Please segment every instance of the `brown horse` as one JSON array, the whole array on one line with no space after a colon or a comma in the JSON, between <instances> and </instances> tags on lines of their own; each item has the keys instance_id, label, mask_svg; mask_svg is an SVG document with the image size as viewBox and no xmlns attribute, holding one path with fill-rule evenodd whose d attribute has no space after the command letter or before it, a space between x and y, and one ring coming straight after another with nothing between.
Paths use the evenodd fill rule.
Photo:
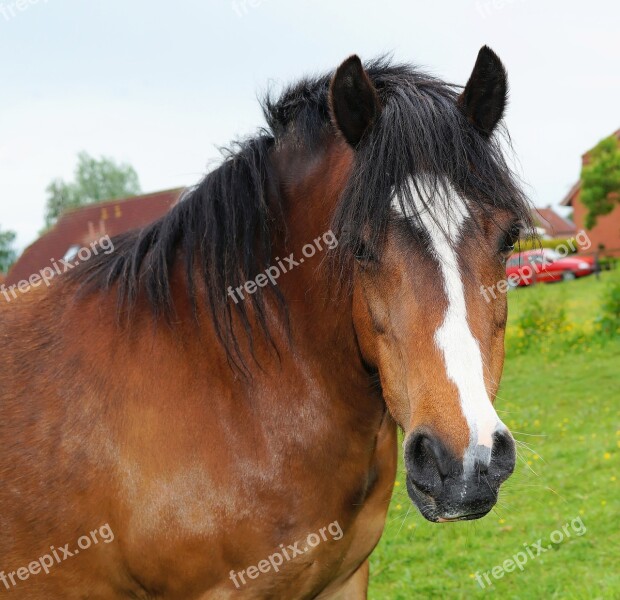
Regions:
<instances>
[{"instance_id":1,"label":"brown horse","mask_svg":"<svg viewBox=\"0 0 620 600\"><path fill-rule=\"evenodd\" d=\"M3 361L0 376L0 594L25 599L366 598L369 558L382 533L397 466L397 426L402 428L409 495L426 519L437 522L479 518L495 505L500 485L515 467L514 441L492 407L502 370L506 301L500 294L487 303L479 288L497 283L522 226L529 227L529 207L505 162L495 132L504 110L507 88L505 71L495 53L484 47L465 88L457 88L407 66L380 59L365 66L353 55L331 75L298 83L264 106L269 128L237 147L162 219L142 231L116 238L113 253L102 253L56 280L49 290L35 289L0 309Z\"/></svg>"}]
</instances>

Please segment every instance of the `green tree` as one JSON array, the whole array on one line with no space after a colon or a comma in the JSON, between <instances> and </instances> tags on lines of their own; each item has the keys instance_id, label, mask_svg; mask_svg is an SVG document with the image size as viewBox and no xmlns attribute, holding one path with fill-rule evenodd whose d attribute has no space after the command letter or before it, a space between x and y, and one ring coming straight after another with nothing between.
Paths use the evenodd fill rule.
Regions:
<instances>
[{"instance_id":1,"label":"green tree","mask_svg":"<svg viewBox=\"0 0 620 600\"><path fill-rule=\"evenodd\" d=\"M613 211L620 198L620 151L617 138L613 135L602 140L589 154L589 162L582 167L581 176L582 183L581 200L587 209L585 226L589 229L596 225L597 217L608 214Z\"/></svg>"},{"instance_id":2,"label":"green tree","mask_svg":"<svg viewBox=\"0 0 620 600\"><path fill-rule=\"evenodd\" d=\"M85 152L80 152L78 156L78 162L74 174L74 181L68 182L58 179L51 182L46 190L48 195L47 200L45 218L46 227L51 227L65 210L103 201L136 195L141 192L138 176L133 167L125 163L117 163L106 157L95 159Z\"/></svg>"},{"instance_id":3,"label":"green tree","mask_svg":"<svg viewBox=\"0 0 620 600\"><path fill-rule=\"evenodd\" d=\"M12 231L4 231L0 230L0 273L6 273L15 261L17 257L17 255L12 245L16 238L16 234Z\"/></svg>"}]
</instances>

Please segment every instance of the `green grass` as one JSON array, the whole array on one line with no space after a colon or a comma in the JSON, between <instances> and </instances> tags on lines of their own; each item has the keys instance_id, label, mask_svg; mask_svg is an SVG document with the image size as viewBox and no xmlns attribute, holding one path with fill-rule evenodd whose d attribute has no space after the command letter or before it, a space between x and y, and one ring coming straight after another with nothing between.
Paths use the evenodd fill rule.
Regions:
<instances>
[{"instance_id":1,"label":"green grass","mask_svg":"<svg viewBox=\"0 0 620 600\"><path fill-rule=\"evenodd\" d=\"M496 409L521 443L516 472L503 487L496 510L480 521L439 525L426 522L408 500L401 464L383 538L371 559L370 599L453 598L483 598L490 594L509 599L594 599L620 598L620 339L613 339L603 344L586 335L562 349L562 333L555 339L525 353L509 352ZM580 331L592 332L606 284L620 280L620 271L603 274L601 281L591 277L576 281L517 290L510 293L509 332L515 332L518 318L531 298L565 305L569 325ZM542 539L543 547L549 546L551 534L579 517L587 530L580 536L571 528L571 536L535 558L529 558L522 571L517 569L481 589L474 574L487 572Z\"/></svg>"},{"instance_id":2,"label":"green grass","mask_svg":"<svg viewBox=\"0 0 620 600\"><path fill-rule=\"evenodd\" d=\"M620 270L601 273L599 281L593 275L573 281L548 284L540 284L535 286L519 288L509 293L509 314L508 327L513 326L527 305L528 301L533 298L537 298L544 302L554 303L565 306L569 319L574 325L583 327L587 329L591 328L595 318L597 316L604 291L610 282L620 280Z\"/></svg>"}]
</instances>

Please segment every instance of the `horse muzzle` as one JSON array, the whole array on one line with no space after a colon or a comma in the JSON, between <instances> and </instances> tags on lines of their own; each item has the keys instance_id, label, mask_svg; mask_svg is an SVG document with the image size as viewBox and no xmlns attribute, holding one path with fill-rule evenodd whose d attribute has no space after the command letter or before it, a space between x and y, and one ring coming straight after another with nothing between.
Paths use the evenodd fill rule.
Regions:
<instances>
[{"instance_id":1,"label":"horse muzzle","mask_svg":"<svg viewBox=\"0 0 620 600\"><path fill-rule=\"evenodd\" d=\"M486 515L497 502L500 486L514 471L516 456L514 440L507 430L495 433L492 448L479 446L475 458L467 460L457 459L439 439L427 430L420 430L411 434L405 443L405 462L407 473L407 490L412 501L427 520L434 522L445 522L477 519Z\"/></svg>"}]
</instances>

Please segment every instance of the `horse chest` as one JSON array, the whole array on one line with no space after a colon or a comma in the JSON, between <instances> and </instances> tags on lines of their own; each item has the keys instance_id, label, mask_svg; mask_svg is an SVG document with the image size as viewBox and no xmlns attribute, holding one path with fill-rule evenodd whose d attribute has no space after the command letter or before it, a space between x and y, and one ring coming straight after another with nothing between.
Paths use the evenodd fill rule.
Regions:
<instances>
[{"instance_id":1,"label":"horse chest","mask_svg":"<svg viewBox=\"0 0 620 600\"><path fill-rule=\"evenodd\" d=\"M232 597L265 598L275 586L281 597L312 597L318 591L338 588L362 565L380 538L392 489L396 466L396 434L393 422L387 417L379 429L373 454L363 477L350 475L345 462L335 460L330 470L305 472L300 480L302 460L293 463L283 477L265 480L264 490L259 489L255 480L243 481L241 470L234 473L235 487L208 496L204 483L198 480L191 494L197 501L173 502L178 507L193 505L191 510L183 509L183 514L159 510L146 519L149 531L166 532L165 539L153 546L162 550L161 555L146 560L139 546L133 571L139 570L141 581L150 582L145 589L169 589L169 598L189 598L197 590L202 590L209 597ZM158 524L163 513L175 522L174 528ZM165 495L175 499L175 490L180 488L178 481L165 490ZM177 592L172 589L184 579L184 583ZM153 495L144 496L151 504ZM145 532L136 532L138 540Z\"/></svg>"},{"instance_id":2,"label":"horse chest","mask_svg":"<svg viewBox=\"0 0 620 600\"><path fill-rule=\"evenodd\" d=\"M339 477L335 471L330 479L333 487L331 494L308 494L309 504L303 503L299 512L283 519L295 523L286 534L278 534L277 539L270 545L254 551L255 561L242 570L231 571L230 579L234 582L238 593L245 592L249 598L265 598L276 586L282 598L313 598L321 591L321 598L337 597L350 583L352 576L358 572L378 542L382 533L393 484L397 462L396 430L389 416L383 423L377 437L375 451L363 482L352 480L338 489ZM269 516L280 522L285 515L275 513ZM271 533L265 530L262 537L269 539ZM334 469L347 467L334 462ZM324 482L315 481L315 485L323 486ZM274 572L274 562L279 570Z\"/></svg>"}]
</instances>

